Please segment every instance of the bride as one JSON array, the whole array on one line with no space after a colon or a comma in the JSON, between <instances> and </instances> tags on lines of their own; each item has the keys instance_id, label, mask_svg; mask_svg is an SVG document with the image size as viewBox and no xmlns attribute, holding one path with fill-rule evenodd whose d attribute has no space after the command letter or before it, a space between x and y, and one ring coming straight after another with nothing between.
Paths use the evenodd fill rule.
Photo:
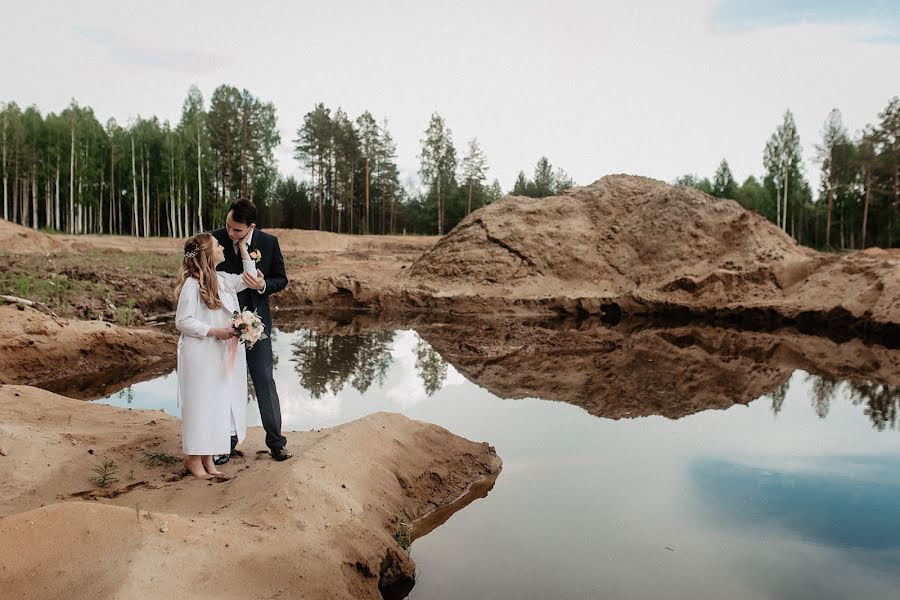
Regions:
<instances>
[{"instance_id":1,"label":"bride","mask_svg":"<svg viewBox=\"0 0 900 600\"><path fill-rule=\"evenodd\" d=\"M182 414L182 443L185 456L184 465L191 474L204 480L222 474L213 463L213 455L230 453L232 434L242 442L246 433L247 377L246 356L244 350L236 348L237 340L229 322L233 311L240 310L236 293L247 288L242 275L216 272L216 266L224 260L224 249L212 235L202 232L185 241L183 261L179 271L177 291L178 299L175 323L181 334L178 344L177 362L178 396ZM237 244L241 251L244 273L256 274L255 263L250 257L243 239ZM253 231L252 225L246 236Z\"/></svg>"}]
</instances>

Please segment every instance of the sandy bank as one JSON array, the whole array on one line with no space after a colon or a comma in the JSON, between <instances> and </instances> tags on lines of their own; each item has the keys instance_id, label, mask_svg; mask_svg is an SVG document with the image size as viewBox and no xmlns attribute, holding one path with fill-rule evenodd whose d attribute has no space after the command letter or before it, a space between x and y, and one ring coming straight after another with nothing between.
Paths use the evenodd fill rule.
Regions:
<instances>
[{"instance_id":1,"label":"sandy bank","mask_svg":"<svg viewBox=\"0 0 900 600\"><path fill-rule=\"evenodd\" d=\"M175 338L170 334L147 328L124 328L105 322L56 318L30 308L19 309L12 305L0 305L0 383L39 385L43 387L64 386L66 378L77 376L81 378L90 377L96 385L126 381L136 373L150 370L171 369L175 364Z\"/></svg>"},{"instance_id":2,"label":"sandy bank","mask_svg":"<svg viewBox=\"0 0 900 600\"><path fill-rule=\"evenodd\" d=\"M406 526L461 497L476 482L492 482L500 471L500 460L491 447L460 438L439 427L414 421L399 415L380 413L331 429L286 435L296 458L284 463L254 457L254 450L264 448L262 430L252 429L243 447L248 456L225 465L230 479L212 484L181 476L179 465L149 466L144 451L180 454L179 420L157 412L126 410L68 399L33 387L4 385L0 389L0 525L0 589L13 598L255 598L278 597L330 598L380 598L378 586L413 576L414 564L395 538ZM90 481L91 469L104 461L115 461L118 481L103 490Z\"/></svg>"}]
</instances>

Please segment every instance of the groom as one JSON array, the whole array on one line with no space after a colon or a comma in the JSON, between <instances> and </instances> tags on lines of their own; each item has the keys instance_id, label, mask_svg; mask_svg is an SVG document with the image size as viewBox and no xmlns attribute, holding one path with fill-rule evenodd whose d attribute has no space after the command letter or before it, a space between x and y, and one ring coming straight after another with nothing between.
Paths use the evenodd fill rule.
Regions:
<instances>
[{"instance_id":1,"label":"groom","mask_svg":"<svg viewBox=\"0 0 900 600\"><path fill-rule=\"evenodd\" d=\"M257 277L244 274L244 281L249 288L237 294L241 309L255 310L265 325L265 333L271 337L272 320L269 305L268 296L284 289L288 282L283 258L277 238L254 227L247 240L250 254L257 262ZM273 377L272 339L268 338L257 341L252 349L246 350L247 364L256 394L263 426L266 432L266 443L274 460L283 461L293 457L286 447L286 439L281 432L281 416L279 400ZM223 247L225 259L216 269L240 275L243 271L239 250L235 244L245 236L257 220L257 210L252 201L242 198L232 203L227 214L225 228L210 232ZM237 436L231 436L231 454L215 456L214 464L225 464L236 452Z\"/></svg>"}]
</instances>

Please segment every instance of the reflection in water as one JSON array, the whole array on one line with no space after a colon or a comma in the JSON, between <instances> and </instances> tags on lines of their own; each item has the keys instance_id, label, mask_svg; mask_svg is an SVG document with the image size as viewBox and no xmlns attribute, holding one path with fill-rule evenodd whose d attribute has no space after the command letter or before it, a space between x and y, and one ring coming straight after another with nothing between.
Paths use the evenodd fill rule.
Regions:
<instances>
[{"instance_id":1,"label":"reflection in water","mask_svg":"<svg viewBox=\"0 0 900 600\"><path fill-rule=\"evenodd\" d=\"M427 395L431 396L442 387L447 375L447 362L429 344L420 339L417 343L415 350L416 358L415 365L424 386Z\"/></svg>"},{"instance_id":2,"label":"reflection in water","mask_svg":"<svg viewBox=\"0 0 900 600\"><path fill-rule=\"evenodd\" d=\"M837 381L831 379L810 374L806 376L811 385L811 400L816 413L821 418L825 418L828 414L831 402L837 390Z\"/></svg>"},{"instance_id":3,"label":"reflection in water","mask_svg":"<svg viewBox=\"0 0 900 600\"><path fill-rule=\"evenodd\" d=\"M423 339L469 380L501 397L558 400L580 406L594 415L614 419L659 415L676 419L705 410L744 405L760 397L769 397L773 413L778 416L789 391L791 374L799 369L810 373L811 401L816 415L825 418L840 386L855 404L863 405L877 430L896 426L900 380L900 352L857 342L839 344L827 339L793 333L748 332L706 327L648 327L635 331L569 323L471 322L424 324L416 327Z\"/></svg>"},{"instance_id":4,"label":"reflection in water","mask_svg":"<svg viewBox=\"0 0 900 600\"><path fill-rule=\"evenodd\" d=\"M299 376L301 386L309 392L313 398L320 398L327 393L338 394L348 382L361 393L365 393L373 383L383 384L385 375L392 361L391 346L394 336L393 332L376 332L364 335L329 335L310 330L300 330L292 346L292 361Z\"/></svg>"},{"instance_id":5,"label":"reflection in water","mask_svg":"<svg viewBox=\"0 0 900 600\"><path fill-rule=\"evenodd\" d=\"M808 373L804 379L809 385L809 400L817 416L823 419L827 417L834 401L842 396L846 396L856 406L863 406L863 413L868 416L876 430L881 431L888 429L900 429L898 421L898 408L900 408L900 386L864 381L843 381ZM770 399L773 413L778 416L790 387L790 379L781 384L775 391L763 397Z\"/></svg>"},{"instance_id":6,"label":"reflection in water","mask_svg":"<svg viewBox=\"0 0 900 600\"><path fill-rule=\"evenodd\" d=\"M115 394L115 397L124 401L128 405L132 405L134 401L134 387L128 387L121 390Z\"/></svg>"},{"instance_id":7,"label":"reflection in water","mask_svg":"<svg viewBox=\"0 0 900 600\"><path fill-rule=\"evenodd\" d=\"M388 369L392 363L392 347L395 335L394 331L377 331L361 334L327 334L312 330L298 330L292 346L291 360L300 379L301 386L317 399L328 393L338 394L347 383L361 393L367 392L373 383L382 386ZM447 362L428 344L419 339L415 347L415 367L423 384L427 396L431 396L443 386L447 376Z\"/></svg>"},{"instance_id":8,"label":"reflection in water","mask_svg":"<svg viewBox=\"0 0 900 600\"><path fill-rule=\"evenodd\" d=\"M728 526L785 529L795 532L807 540L832 546L873 549L900 548L900 458L894 456L831 457L826 461L814 461L797 470L774 470L713 459L696 460L689 469L703 499L727 522ZM893 554L895 565L900 567L900 554ZM842 468L835 472L835 462Z\"/></svg>"},{"instance_id":9,"label":"reflection in water","mask_svg":"<svg viewBox=\"0 0 900 600\"><path fill-rule=\"evenodd\" d=\"M865 414L870 417L877 430L882 431L887 428L896 428L898 424L897 416L900 405L900 387L868 382L850 382L850 396L855 405L865 404Z\"/></svg>"},{"instance_id":10,"label":"reflection in water","mask_svg":"<svg viewBox=\"0 0 900 600\"><path fill-rule=\"evenodd\" d=\"M772 413L777 416L781 412L790 385L790 381L788 378L774 390L770 393L763 396L766 398L770 398L771 400Z\"/></svg>"}]
</instances>

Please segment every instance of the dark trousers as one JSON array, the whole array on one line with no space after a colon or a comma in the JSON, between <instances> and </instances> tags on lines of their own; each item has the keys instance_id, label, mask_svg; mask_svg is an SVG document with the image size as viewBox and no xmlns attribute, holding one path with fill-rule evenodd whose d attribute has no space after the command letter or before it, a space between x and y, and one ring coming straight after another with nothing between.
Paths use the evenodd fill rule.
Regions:
<instances>
[{"instance_id":1,"label":"dark trousers","mask_svg":"<svg viewBox=\"0 0 900 600\"><path fill-rule=\"evenodd\" d=\"M286 439L281 433L282 421L281 417L280 404L273 376L273 359L271 337L258 341L252 349L246 351L247 362L250 375L256 394L257 403L260 411L262 424L266 433L266 445L271 449L283 448L286 444Z\"/></svg>"}]
</instances>

